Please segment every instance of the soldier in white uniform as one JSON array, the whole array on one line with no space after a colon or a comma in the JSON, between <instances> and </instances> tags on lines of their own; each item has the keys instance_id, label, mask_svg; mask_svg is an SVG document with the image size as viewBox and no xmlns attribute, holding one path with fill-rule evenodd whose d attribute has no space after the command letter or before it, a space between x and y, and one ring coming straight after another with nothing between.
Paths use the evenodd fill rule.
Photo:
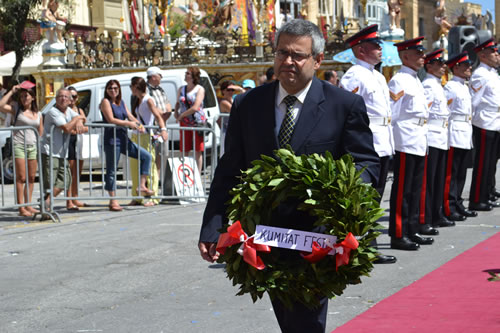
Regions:
<instances>
[{"instance_id":1,"label":"soldier in white uniform","mask_svg":"<svg viewBox=\"0 0 500 333\"><path fill-rule=\"evenodd\" d=\"M472 74L469 87L472 98L473 119L472 117L474 147L476 149L475 154L469 201L469 209L473 210L484 211L492 210L494 206L498 207L500 204L490 200L490 195L494 190L494 185L493 181L495 176L498 147L500 124L500 80L496 68L498 64L497 50L494 39L490 39L473 49L478 55L480 64L476 70Z\"/></svg>"},{"instance_id":2,"label":"soldier in white uniform","mask_svg":"<svg viewBox=\"0 0 500 333\"><path fill-rule=\"evenodd\" d=\"M419 37L414 39L401 42L396 44L402 64L400 71L388 83L390 93L393 131L395 148L394 171L394 180L391 191L390 202L389 234L391 238L391 248L406 250L417 250L421 244L432 244L434 240L430 237L425 237L419 234L419 221L418 217L420 198L427 147L427 131L428 109L424 89L417 75L417 71L424 65L424 56L422 43L423 37Z\"/></svg>"},{"instance_id":3,"label":"soldier in white uniform","mask_svg":"<svg viewBox=\"0 0 500 333\"><path fill-rule=\"evenodd\" d=\"M454 226L455 222L448 220L444 215L443 206L446 160L448 148L448 124L449 112L445 95L441 80L446 71L446 67L443 57L444 49L439 49L427 54L424 59L424 66L427 74L422 83L425 89L426 101L429 109L428 132L427 138L429 147L425 162L424 175L421 198L419 219L420 227L420 234L437 235L438 231L430 226L439 227L445 227Z\"/></svg>"},{"instance_id":4,"label":"soldier in white uniform","mask_svg":"<svg viewBox=\"0 0 500 333\"><path fill-rule=\"evenodd\" d=\"M370 122L370 128L373 134L374 147L380 158L380 171L377 184L373 184L380 195L379 202L383 195L389 168L390 159L394 152L394 148L392 132L390 124L390 101L389 92L385 78L380 72L375 69L375 65L381 62L382 50L380 45L381 41L377 35L378 25L374 24L363 29L345 41L351 47L356 59L356 64L351 67L343 76L340 82L340 87L359 95L363 98L366 105L368 115ZM381 255L380 253L374 263L392 263L396 262L395 256Z\"/></svg>"},{"instance_id":5,"label":"soldier in white uniform","mask_svg":"<svg viewBox=\"0 0 500 333\"><path fill-rule=\"evenodd\" d=\"M462 194L466 180L467 168L467 161L471 152L472 146L472 111L471 98L466 81L470 78L472 67L466 51L462 53L449 59L446 64L452 72L453 78L445 85L444 89L448 107L450 111L449 123L449 146L446 169L444 196L444 213L449 219L457 221L465 219L463 217L476 217L478 212L467 210L463 204Z\"/></svg>"}]
</instances>

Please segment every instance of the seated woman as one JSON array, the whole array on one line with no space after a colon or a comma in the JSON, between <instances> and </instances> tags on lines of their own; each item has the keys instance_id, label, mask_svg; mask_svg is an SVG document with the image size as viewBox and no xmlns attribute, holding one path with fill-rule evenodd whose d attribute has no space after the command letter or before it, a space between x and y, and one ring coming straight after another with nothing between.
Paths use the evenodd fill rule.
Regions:
<instances>
[{"instance_id":1,"label":"seated woman","mask_svg":"<svg viewBox=\"0 0 500 333\"><path fill-rule=\"evenodd\" d=\"M139 192L145 196L150 196L155 193L146 187L146 181L150 173L152 158L151 154L127 138L127 127L136 130L142 133L146 130L130 112L122 99L121 91L121 87L118 81L114 80L109 80L105 87L105 96L101 102L100 107L103 117L104 123L114 124L120 126L115 128L105 128L104 135L104 149L106 157L106 164L105 187L111 198L115 196L116 194L116 171L121 154L126 154L128 151L128 156L136 159L140 158L140 179ZM111 199L109 205L110 211L120 211L123 209L116 200Z\"/></svg>"}]
</instances>

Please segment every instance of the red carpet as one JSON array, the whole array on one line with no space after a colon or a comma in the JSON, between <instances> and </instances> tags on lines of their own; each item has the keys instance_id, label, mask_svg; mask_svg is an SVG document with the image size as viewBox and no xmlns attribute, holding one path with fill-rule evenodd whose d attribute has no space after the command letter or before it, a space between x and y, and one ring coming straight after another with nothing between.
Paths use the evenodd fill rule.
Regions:
<instances>
[{"instance_id":1,"label":"red carpet","mask_svg":"<svg viewBox=\"0 0 500 333\"><path fill-rule=\"evenodd\" d=\"M419 280L380 302L365 312L335 330L334 333L383 333L398 332L453 333L500 332L500 282L490 282L486 279L491 276L486 271L500 272L500 233L498 233L458 256Z\"/></svg>"}]
</instances>

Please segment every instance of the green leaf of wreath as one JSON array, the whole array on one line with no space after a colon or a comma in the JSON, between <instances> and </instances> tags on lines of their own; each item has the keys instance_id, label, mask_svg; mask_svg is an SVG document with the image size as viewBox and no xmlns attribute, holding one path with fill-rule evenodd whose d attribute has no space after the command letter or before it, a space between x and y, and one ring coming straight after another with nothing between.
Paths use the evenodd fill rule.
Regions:
<instances>
[{"instance_id":1,"label":"green leaf of wreath","mask_svg":"<svg viewBox=\"0 0 500 333\"><path fill-rule=\"evenodd\" d=\"M380 226L376 221L384 214L377 201L378 194L371 185L363 183L361 176L363 170L357 170L351 156L346 155L336 161L328 151L323 157L317 154L297 156L289 149L280 149L275 152L275 157L261 156L261 160L254 161L251 168L242 172L241 183L231 191L232 198L228 203L228 215L231 221L239 220L243 229L249 236L253 235L257 224L273 225L272 214L279 206L289 199L298 202L297 210L305 212L315 218L314 225L306 226L308 231L315 227L322 227L325 234L335 235L340 243L350 231L358 239L359 247L351 252L349 263L336 269L334 256L327 256L314 265L299 256L298 251L273 248L270 253L258 253L266 266L264 270L258 270L244 262L238 251L240 244L228 247L225 253L219 257L218 263L226 263L227 276L235 285L239 285L238 295L249 293L254 302L266 293L273 299L278 297L284 304L291 305L293 301L299 301L309 307L318 306L318 298L325 296L331 298L342 294L347 285L361 283L360 276L368 276L373 267L376 250L370 247L371 241L379 235ZM288 260L287 255L283 256L283 251L292 251L292 259ZM222 232L225 232L229 225L224 225Z\"/></svg>"}]
</instances>

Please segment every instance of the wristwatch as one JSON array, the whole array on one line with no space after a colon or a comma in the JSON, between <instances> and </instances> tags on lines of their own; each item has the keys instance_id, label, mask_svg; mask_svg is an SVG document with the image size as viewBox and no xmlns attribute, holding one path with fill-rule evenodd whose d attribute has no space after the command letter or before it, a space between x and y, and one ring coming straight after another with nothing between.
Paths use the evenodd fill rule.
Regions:
<instances>
[{"instance_id":1,"label":"wristwatch","mask_svg":"<svg viewBox=\"0 0 500 333\"><path fill-rule=\"evenodd\" d=\"M167 131L166 127L163 127L159 130L163 131Z\"/></svg>"}]
</instances>

